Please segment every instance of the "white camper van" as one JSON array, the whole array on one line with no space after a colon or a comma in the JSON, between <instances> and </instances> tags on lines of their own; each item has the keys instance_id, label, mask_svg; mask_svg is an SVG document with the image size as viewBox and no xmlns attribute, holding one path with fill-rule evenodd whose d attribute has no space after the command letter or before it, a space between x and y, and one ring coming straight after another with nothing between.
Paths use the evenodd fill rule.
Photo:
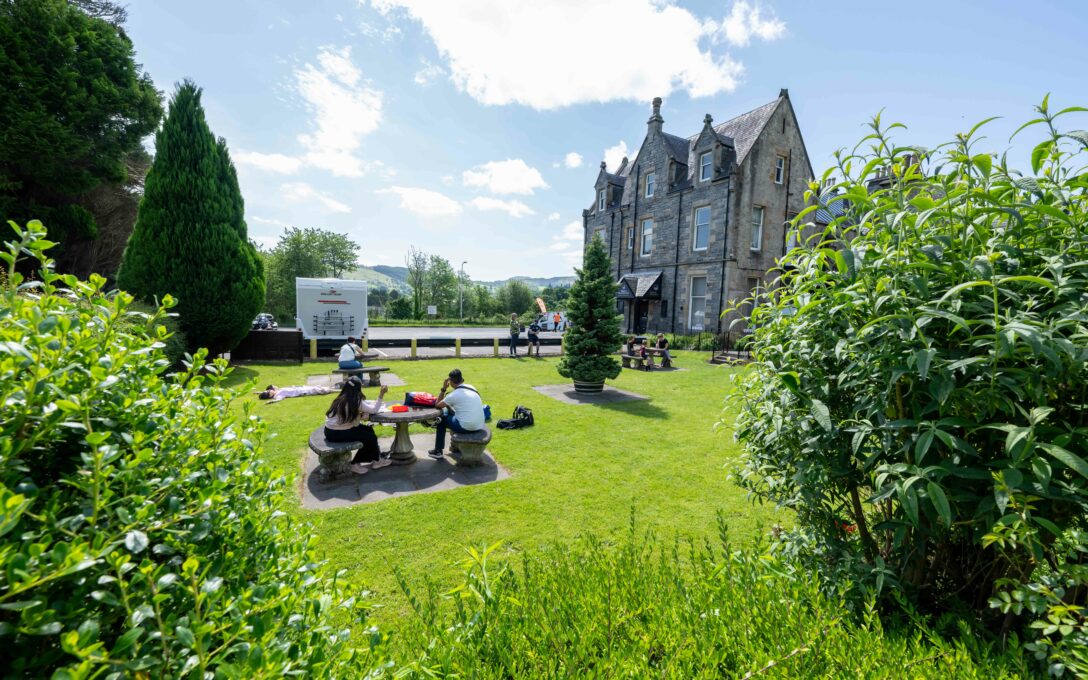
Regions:
<instances>
[{"instance_id":1,"label":"white camper van","mask_svg":"<svg viewBox=\"0 0 1088 680\"><path fill-rule=\"evenodd\" d=\"M368 329L367 307L368 299L367 282L355 280L296 278L297 327L302 329L305 339L342 339L350 336L358 338L365 337Z\"/></svg>"}]
</instances>

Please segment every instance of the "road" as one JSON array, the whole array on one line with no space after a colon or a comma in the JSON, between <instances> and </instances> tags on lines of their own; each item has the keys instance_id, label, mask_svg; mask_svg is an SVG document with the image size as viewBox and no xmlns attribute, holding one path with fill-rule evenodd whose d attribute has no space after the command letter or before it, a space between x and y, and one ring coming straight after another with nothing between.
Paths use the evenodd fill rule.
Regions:
<instances>
[{"instance_id":1,"label":"road","mask_svg":"<svg viewBox=\"0 0 1088 680\"><path fill-rule=\"evenodd\" d=\"M370 326L368 337L374 340L409 339L426 339L479 338L486 339L497 338L504 339L509 337L509 327L420 327ZM558 338L562 334L551 332L543 332L539 334L542 339L549 338ZM523 333L523 339L527 336Z\"/></svg>"}]
</instances>

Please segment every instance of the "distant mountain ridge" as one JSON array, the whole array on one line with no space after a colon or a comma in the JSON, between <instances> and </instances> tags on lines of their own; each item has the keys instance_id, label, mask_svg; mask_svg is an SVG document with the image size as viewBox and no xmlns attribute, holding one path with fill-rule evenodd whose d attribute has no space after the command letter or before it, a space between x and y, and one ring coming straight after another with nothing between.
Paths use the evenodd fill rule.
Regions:
<instances>
[{"instance_id":1,"label":"distant mountain ridge","mask_svg":"<svg viewBox=\"0 0 1088 680\"><path fill-rule=\"evenodd\" d=\"M402 266L374 265L367 266L363 265L344 277L356 280L365 280L372 286L378 286L406 293L412 291L407 280L408 272L407 268ZM510 279L490 281L473 281L493 289L500 287L512 279L520 280L534 291L549 286L571 286L575 280L575 276L544 277L516 276Z\"/></svg>"}]
</instances>

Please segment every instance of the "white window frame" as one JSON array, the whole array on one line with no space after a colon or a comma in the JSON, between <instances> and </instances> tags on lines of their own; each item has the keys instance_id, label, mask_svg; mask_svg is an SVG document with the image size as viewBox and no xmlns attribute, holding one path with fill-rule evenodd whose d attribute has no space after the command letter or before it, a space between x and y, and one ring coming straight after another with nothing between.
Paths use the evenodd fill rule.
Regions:
<instances>
[{"instance_id":1,"label":"white window frame","mask_svg":"<svg viewBox=\"0 0 1088 680\"><path fill-rule=\"evenodd\" d=\"M775 184L780 185L784 183L786 157L778 155L780 156L776 156L775 173L775 178L774 180Z\"/></svg>"},{"instance_id":2,"label":"white window frame","mask_svg":"<svg viewBox=\"0 0 1088 680\"><path fill-rule=\"evenodd\" d=\"M702 252L708 250L710 228L712 217L711 208L708 204L701 206L697 206L693 209L692 218L692 250L695 252ZM701 210L705 210L707 215L706 228L706 243L701 247L698 246L698 241L697 237L699 226L698 216Z\"/></svg>"},{"instance_id":3,"label":"white window frame","mask_svg":"<svg viewBox=\"0 0 1088 680\"><path fill-rule=\"evenodd\" d=\"M655 172L648 172L645 177L645 183L644 198L652 198L654 194L656 182L656 176Z\"/></svg>"},{"instance_id":4,"label":"white window frame","mask_svg":"<svg viewBox=\"0 0 1088 680\"><path fill-rule=\"evenodd\" d=\"M606 189L600 189L598 195L598 210L603 211L606 206Z\"/></svg>"},{"instance_id":5,"label":"white window frame","mask_svg":"<svg viewBox=\"0 0 1088 680\"><path fill-rule=\"evenodd\" d=\"M763 229L765 210L764 206L753 206L752 212L751 231L751 237L750 250L755 251L761 251L762 247ZM755 217L758 211L758 223Z\"/></svg>"},{"instance_id":6,"label":"white window frame","mask_svg":"<svg viewBox=\"0 0 1088 680\"><path fill-rule=\"evenodd\" d=\"M699 155L699 177L700 181L711 181L713 174L713 152L708 151ZM708 161L704 164L704 159Z\"/></svg>"},{"instance_id":7,"label":"white window frame","mask_svg":"<svg viewBox=\"0 0 1088 680\"><path fill-rule=\"evenodd\" d=\"M628 250L633 250L634 246L635 238L635 229L633 224L632 226L628 228L627 242L627 246Z\"/></svg>"},{"instance_id":8,"label":"white window frame","mask_svg":"<svg viewBox=\"0 0 1088 680\"><path fill-rule=\"evenodd\" d=\"M705 274L701 276L690 276L688 282L688 326L689 330L695 330L694 319L694 300L697 298L694 295L694 281L701 278L704 282L704 293L701 297L703 304L703 324L699 329L700 331L705 330L708 293L708 278Z\"/></svg>"},{"instance_id":9,"label":"white window frame","mask_svg":"<svg viewBox=\"0 0 1088 680\"><path fill-rule=\"evenodd\" d=\"M654 218L646 218L641 221L640 257L647 257L652 255L653 244ZM647 225L649 225L649 248L647 248Z\"/></svg>"}]
</instances>

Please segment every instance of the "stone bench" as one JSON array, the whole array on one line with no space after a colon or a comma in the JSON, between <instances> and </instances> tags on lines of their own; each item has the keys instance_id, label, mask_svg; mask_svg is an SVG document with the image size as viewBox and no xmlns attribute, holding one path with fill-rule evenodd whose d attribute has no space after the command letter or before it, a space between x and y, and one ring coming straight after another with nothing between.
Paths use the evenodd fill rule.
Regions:
<instances>
[{"instance_id":1,"label":"stone bench","mask_svg":"<svg viewBox=\"0 0 1088 680\"><path fill-rule=\"evenodd\" d=\"M309 447L318 457L320 464L316 474L323 479L330 480L345 476L351 473L350 465L355 451L365 446L362 442L328 442L325 438L323 425L313 431L309 438Z\"/></svg>"},{"instance_id":2,"label":"stone bench","mask_svg":"<svg viewBox=\"0 0 1088 680\"><path fill-rule=\"evenodd\" d=\"M387 367L375 366L365 366L355 369L342 369L338 368L333 370L332 373L350 377L358 375L367 374L368 386L380 386L381 382L380 377L380 373L391 370Z\"/></svg>"},{"instance_id":3,"label":"stone bench","mask_svg":"<svg viewBox=\"0 0 1088 680\"><path fill-rule=\"evenodd\" d=\"M630 369L632 368L641 370L645 361L641 356L633 355L621 354L622 367Z\"/></svg>"},{"instance_id":4,"label":"stone bench","mask_svg":"<svg viewBox=\"0 0 1088 680\"><path fill-rule=\"evenodd\" d=\"M468 467L481 465L484 461L484 452L486 445L492 440L492 433L488 427L484 426L481 430L465 433L451 432L451 447L460 452L460 456L457 460L457 465Z\"/></svg>"}]
</instances>

